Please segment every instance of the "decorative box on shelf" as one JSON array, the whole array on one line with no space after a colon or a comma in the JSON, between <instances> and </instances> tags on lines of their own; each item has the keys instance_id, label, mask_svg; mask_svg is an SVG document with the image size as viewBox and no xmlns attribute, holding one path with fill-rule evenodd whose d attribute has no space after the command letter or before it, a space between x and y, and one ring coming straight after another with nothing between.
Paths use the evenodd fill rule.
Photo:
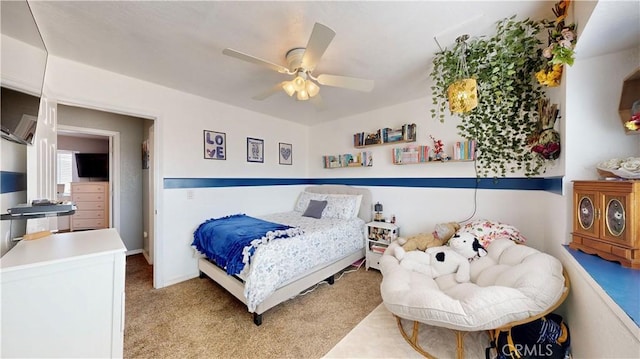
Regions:
<instances>
[{"instance_id":1,"label":"decorative box on shelf","mask_svg":"<svg viewBox=\"0 0 640 359\"><path fill-rule=\"evenodd\" d=\"M575 181L573 189L573 206L574 214L572 240L569 247L591 254L595 254L607 260L620 262L622 266L640 269L640 180L606 180L602 181Z\"/></svg>"},{"instance_id":2,"label":"decorative box on shelf","mask_svg":"<svg viewBox=\"0 0 640 359\"><path fill-rule=\"evenodd\" d=\"M396 239L399 235L399 227L393 223L373 221L367 224L365 228L366 248L366 269L373 268L380 270L379 262L382 255L392 241Z\"/></svg>"},{"instance_id":3,"label":"decorative box on shelf","mask_svg":"<svg viewBox=\"0 0 640 359\"><path fill-rule=\"evenodd\" d=\"M360 148L397 143L416 142L416 124L404 124L401 128L397 129L385 128L379 129L375 132L369 133L362 132L354 134L354 148Z\"/></svg>"},{"instance_id":4,"label":"decorative box on shelf","mask_svg":"<svg viewBox=\"0 0 640 359\"><path fill-rule=\"evenodd\" d=\"M323 156L323 164L324 168L332 169L332 168L355 167L369 167L373 166L372 153L369 151L356 152L358 153L349 154L331 155Z\"/></svg>"}]
</instances>

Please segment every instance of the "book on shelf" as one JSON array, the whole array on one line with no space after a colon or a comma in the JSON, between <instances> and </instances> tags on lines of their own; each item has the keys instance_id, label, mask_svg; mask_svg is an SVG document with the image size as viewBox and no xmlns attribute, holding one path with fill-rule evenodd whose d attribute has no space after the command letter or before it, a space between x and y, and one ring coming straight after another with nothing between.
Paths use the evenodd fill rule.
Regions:
<instances>
[{"instance_id":1,"label":"book on shelf","mask_svg":"<svg viewBox=\"0 0 640 359\"><path fill-rule=\"evenodd\" d=\"M404 147L397 147L392 149L392 163L397 164L420 163L429 161L429 146L415 146L411 145Z\"/></svg>"},{"instance_id":2,"label":"book on shelf","mask_svg":"<svg viewBox=\"0 0 640 359\"><path fill-rule=\"evenodd\" d=\"M361 147L371 145L404 141L410 142L415 141L416 135L416 124L404 124L403 126L397 129L383 128L376 130L376 132L370 133L361 132L353 134L354 147Z\"/></svg>"},{"instance_id":3,"label":"book on shelf","mask_svg":"<svg viewBox=\"0 0 640 359\"><path fill-rule=\"evenodd\" d=\"M384 253L384 252L388 247L389 246L377 244L372 244L370 248L371 251L377 253Z\"/></svg>"},{"instance_id":4,"label":"book on shelf","mask_svg":"<svg viewBox=\"0 0 640 359\"><path fill-rule=\"evenodd\" d=\"M453 160L476 160L476 140L469 140L467 141L459 141L454 143L453 150Z\"/></svg>"},{"instance_id":5,"label":"book on shelf","mask_svg":"<svg viewBox=\"0 0 640 359\"><path fill-rule=\"evenodd\" d=\"M372 154L370 151L360 151L362 152L344 154L336 155L327 155L323 156L323 160L324 168L356 167L370 167L373 165Z\"/></svg>"}]
</instances>

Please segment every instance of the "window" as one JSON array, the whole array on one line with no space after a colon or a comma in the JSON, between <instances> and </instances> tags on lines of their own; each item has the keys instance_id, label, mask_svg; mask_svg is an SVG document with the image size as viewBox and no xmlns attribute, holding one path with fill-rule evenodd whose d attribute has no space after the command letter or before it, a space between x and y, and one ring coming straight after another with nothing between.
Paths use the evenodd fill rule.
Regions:
<instances>
[{"instance_id":1,"label":"window","mask_svg":"<svg viewBox=\"0 0 640 359\"><path fill-rule=\"evenodd\" d=\"M73 179L73 152L66 150L57 150L57 181L58 187L57 192L60 194L70 194L70 184Z\"/></svg>"}]
</instances>

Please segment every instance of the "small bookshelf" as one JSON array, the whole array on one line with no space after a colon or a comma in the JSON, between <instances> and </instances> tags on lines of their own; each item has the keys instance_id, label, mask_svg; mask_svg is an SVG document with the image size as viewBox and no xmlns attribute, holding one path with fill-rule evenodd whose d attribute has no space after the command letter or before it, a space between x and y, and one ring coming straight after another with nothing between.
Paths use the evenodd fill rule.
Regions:
<instances>
[{"instance_id":1,"label":"small bookshelf","mask_svg":"<svg viewBox=\"0 0 640 359\"><path fill-rule=\"evenodd\" d=\"M372 152L368 151L364 151L351 154L327 155L323 156L323 164L324 168L331 169L335 168L356 167L369 167L373 166Z\"/></svg>"},{"instance_id":2,"label":"small bookshelf","mask_svg":"<svg viewBox=\"0 0 640 359\"><path fill-rule=\"evenodd\" d=\"M379 129L375 132L369 133L362 132L354 134L354 148L361 148L384 145L391 144L414 142L416 141L416 124L404 124L400 129L383 128Z\"/></svg>"},{"instance_id":3,"label":"small bookshelf","mask_svg":"<svg viewBox=\"0 0 640 359\"><path fill-rule=\"evenodd\" d=\"M476 157L475 154L476 149L475 145L475 141L462 141L454 143L453 147L453 156L450 156L447 160L435 159L429 146L425 145L411 145L400 147L394 147L392 150L392 163L395 165L404 165L417 164L434 163L457 162L470 162L474 161Z\"/></svg>"}]
</instances>

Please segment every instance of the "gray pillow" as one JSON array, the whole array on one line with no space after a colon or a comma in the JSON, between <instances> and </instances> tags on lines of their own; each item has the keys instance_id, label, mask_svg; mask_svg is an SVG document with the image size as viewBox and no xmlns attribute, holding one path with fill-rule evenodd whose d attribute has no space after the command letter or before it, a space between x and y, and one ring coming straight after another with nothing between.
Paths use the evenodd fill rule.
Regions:
<instances>
[{"instance_id":1,"label":"gray pillow","mask_svg":"<svg viewBox=\"0 0 640 359\"><path fill-rule=\"evenodd\" d=\"M307 208L303 214L303 216L310 217L318 219L320 219L323 211L327 205L327 201L325 200L321 201L315 200L310 200L309 204Z\"/></svg>"}]
</instances>

